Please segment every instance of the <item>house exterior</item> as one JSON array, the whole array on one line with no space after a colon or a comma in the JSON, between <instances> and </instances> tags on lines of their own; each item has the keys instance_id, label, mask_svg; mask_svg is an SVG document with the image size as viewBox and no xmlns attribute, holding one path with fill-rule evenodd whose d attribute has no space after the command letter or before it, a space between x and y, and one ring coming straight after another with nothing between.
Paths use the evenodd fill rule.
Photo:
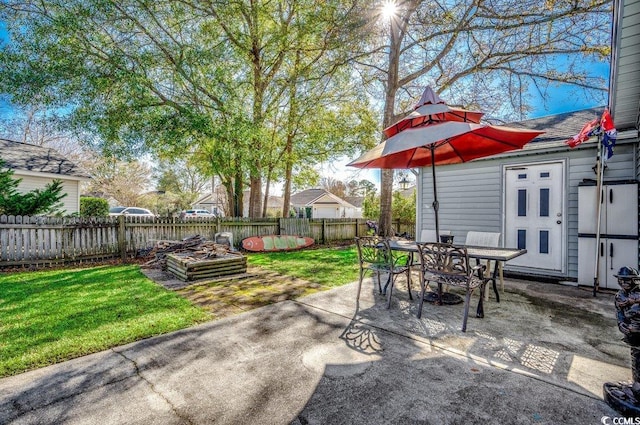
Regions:
<instances>
[{"instance_id":1,"label":"house exterior","mask_svg":"<svg viewBox=\"0 0 640 425\"><path fill-rule=\"evenodd\" d=\"M353 206L352 210L348 208L345 212L345 216L351 218L363 218L363 206L365 198L364 196L350 196L343 199Z\"/></svg>"},{"instance_id":2,"label":"house exterior","mask_svg":"<svg viewBox=\"0 0 640 425\"><path fill-rule=\"evenodd\" d=\"M436 173L439 207L439 228L452 231L455 243L464 243L467 231L501 232L501 246L516 247L523 242L523 235L528 236L526 247L528 253L505 264L505 270L520 274L591 284L578 276L591 271L596 257L588 264L579 259L586 249L579 239L579 216L594 215L593 206L579 201L580 186L594 184L597 176L594 169L599 148L598 138L593 137L572 150L564 142L579 132L586 123L602 115L605 106L508 124L546 132L520 150L456 165L437 166ZM618 134L614 154L606 163L603 179L605 184L634 183L640 177L639 136L638 130L640 97L640 13L640 0L619 0L614 5L614 29L609 106ZM416 235L424 229L434 229L433 198L431 168L419 169L417 188ZM638 227L637 189L628 205L633 210L622 226L632 230ZM519 207L525 205L535 211L545 210L545 214L531 214L523 221ZM630 266L638 267L637 254L633 255ZM636 252L638 243L636 233L633 244Z\"/></svg>"},{"instance_id":3,"label":"house exterior","mask_svg":"<svg viewBox=\"0 0 640 425\"><path fill-rule=\"evenodd\" d=\"M192 209L203 209L220 216L227 216L226 212L228 211L227 198L226 192L224 186L219 185L215 187L214 193L210 193L202 196L195 201L192 205Z\"/></svg>"},{"instance_id":4,"label":"house exterior","mask_svg":"<svg viewBox=\"0 0 640 425\"><path fill-rule=\"evenodd\" d=\"M27 192L37 189L42 189L55 179L61 180L63 185L63 192L67 194L61 201L66 214L79 213L80 205L80 183L89 180L90 176L75 164L53 149L46 147L17 142L0 138L0 157L8 168L13 170L15 178L21 179L17 189L22 192Z\"/></svg>"},{"instance_id":5,"label":"house exterior","mask_svg":"<svg viewBox=\"0 0 640 425\"><path fill-rule=\"evenodd\" d=\"M357 207L351 204L345 200L323 189L317 188L305 190L292 195L291 198L291 206L296 212L298 217L313 218L357 218ZM361 215L361 209L359 213Z\"/></svg>"}]
</instances>

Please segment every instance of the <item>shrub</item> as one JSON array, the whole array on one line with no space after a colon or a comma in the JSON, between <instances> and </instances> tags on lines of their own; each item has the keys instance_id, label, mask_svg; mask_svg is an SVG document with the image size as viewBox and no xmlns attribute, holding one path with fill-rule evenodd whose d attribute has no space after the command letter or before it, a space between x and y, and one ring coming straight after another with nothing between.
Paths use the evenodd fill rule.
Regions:
<instances>
[{"instance_id":1,"label":"shrub","mask_svg":"<svg viewBox=\"0 0 640 425\"><path fill-rule=\"evenodd\" d=\"M20 216L27 215L54 214L58 214L63 206L60 200L68 194L62 193L63 187L62 181L57 179L48 184L43 189L36 189L26 193L22 193L18 191L18 186L21 180L13 177L14 172L10 169L1 169L6 165L0 158L0 214Z\"/></svg>"},{"instance_id":2,"label":"shrub","mask_svg":"<svg viewBox=\"0 0 640 425\"><path fill-rule=\"evenodd\" d=\"M107 200L101 198L93 197L80 197L80 217L95 217L108 216L109 210L109 206Z\"/></svg>"}]
</instances>

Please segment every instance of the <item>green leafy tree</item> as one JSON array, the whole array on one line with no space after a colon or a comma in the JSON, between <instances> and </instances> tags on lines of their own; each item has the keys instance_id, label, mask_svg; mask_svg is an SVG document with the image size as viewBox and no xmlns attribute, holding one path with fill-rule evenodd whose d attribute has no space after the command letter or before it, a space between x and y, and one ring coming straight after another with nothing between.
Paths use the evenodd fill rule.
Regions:
<instances>
[{"instance_id":1,"label":"green leafy tree","mask_svg":"<svg viewBox=\"0 0 640 425\"><path fill-rule=\"evenodd\" d=\"M94 197L84 197L84 196L80 198L80 210L79 212L81 217L103 217L108 216L109 212L109 206L108 201L102 198Z\"/></svg>"},{"instance_id":2,"label":"green leafy tree","mask_svg":"<svg viewBox=\"0 0 640 425\"><path fill-rule=\"evenodd\" d=\"M42 189L36 189L26 193L21 193L17 190L21 179L13 179L14 172L10 169L0 170L0 214L8 215L23 216L49 214L57 214L61 213L62 204L60 201L68 194L62 193L63 185L61 180L54 180ZM5 165L0 159L0 168Z\"/></svg>"},{"instance_id":3,"label":"green leafy tree","mask_svg":"<svg viewBox=\"0 0 640 425\"><path fill-rule=\"evenodd\" d=\"M347 58L353 40L359 41L358 15L352 13L363 0L315 2L310 0L209 2L157 0L151 3L142 1L82 0L39 2L12 0L0 4L0 21L5 23L12 40L0 48L0 92L11 94L12 101L26 106L34 99L46 106L56 106L67 111L67 126L86 136L89 143L123 159L137 156L146 151L159 155L194 154L201 150L201 169L221 180L239 216L242 211L242 192L248 180L250 189L249 216L261 215L263 182L275 179L292 180L291 170L299 161L314 162L316 157L343 154L343 149L332 150L330 146L347 146L341 139L359 144L356 117L369 118L367 96L356 97L355 83L343 88L343 82L352 80L352 67ZM342 120L342 128L315 116L320 114ZM371 131L376 125L359 125L360 129ZM348 134L341 130L353 123ZM315 150L309 146L320 141Z\"/></svg>"},{"instance_id":4,"label":"green leafy tree","mask_svg":"<svg viewBox=\"0 0 640 425\"><path fill-rule=\"evenodd\" d=\"M347 196L364 196L372 192L374 193L376 192L376 188L374 183L365 179L359 181L355 180L352 180L347 183Z\"/></svg>"},{"instance_id":5,"label":"green leafy tree","mask_svg":"<svg viewBox=\"0 0 640 425\"><path fill-rule=\"evenodd\" d=\"M414 223L416 215L416 196L415 189L410 197L402 196L401 192L397 191L393 193L392 211L392 215L393 219L401 221L403 223Z\"/></svg>"},{"instance_id":6,"label":"green leafy tree","mask_svg":"<svg viewBox=\"0 0 640 425\"><path fill-rule=\"evenodd\" d=\"M368 192L365 196L363 203L363 216L370 219L374 218L379 217L380 211L380 200L379 196L377 196L375 192Z\"/></svg>"}]
</instances>

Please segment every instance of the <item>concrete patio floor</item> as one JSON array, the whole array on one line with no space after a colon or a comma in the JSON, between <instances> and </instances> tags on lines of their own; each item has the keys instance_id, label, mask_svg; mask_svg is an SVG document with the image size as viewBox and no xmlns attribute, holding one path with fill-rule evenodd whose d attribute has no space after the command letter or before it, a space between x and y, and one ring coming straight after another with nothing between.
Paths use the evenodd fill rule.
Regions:
<instances>
[{"instance_id":1,"label":"concrete patio floor","mask_svg":"<svg viewBox=\"0 0 640 425\"><path fill-rule=\"evenodd\" d=\"M386 298L376 293L372 280L366 280L358 307L355 301L356 283L293 301L288 301L0 380L0 423L23 424L209 424L559 424L600 424L605 416L612 418L620 416L602 401L602 383L631 379L629 349L622 341L616 325L612 293L601 293L594 299L590 289L507 279L500 304L492 297L485 304L485 319L470 316L466 333L460 332L463 305L443 306L425 304L422 319L416 319L417 301L409 301L405 282L398 282L390 310L386 310ZM478 299L475 294L470 311L474 312Z\"/></svg>"}]
</instances>

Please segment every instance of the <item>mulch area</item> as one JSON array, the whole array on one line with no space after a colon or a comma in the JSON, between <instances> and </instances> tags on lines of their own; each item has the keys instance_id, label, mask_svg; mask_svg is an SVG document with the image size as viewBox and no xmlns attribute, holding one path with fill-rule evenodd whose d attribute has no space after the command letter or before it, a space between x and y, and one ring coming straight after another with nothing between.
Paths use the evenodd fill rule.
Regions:
<instances>
[{"instance_id":1,"label":"mulch area","mask_svg":"<svg viewBox=\"0 0 640 425\"><path fill-rule=\"evenodd\" d=\"M169 273L158 269L142 269L143 273L150 279L190 300L194 303L210 311L216 319L236 314L270 304L287 300L293 299L319 291L323 289L321 285L255 267L249 267L246 274L229 277L199 281L186 282L179 280Z\"/></svg>"}]
</instances>

